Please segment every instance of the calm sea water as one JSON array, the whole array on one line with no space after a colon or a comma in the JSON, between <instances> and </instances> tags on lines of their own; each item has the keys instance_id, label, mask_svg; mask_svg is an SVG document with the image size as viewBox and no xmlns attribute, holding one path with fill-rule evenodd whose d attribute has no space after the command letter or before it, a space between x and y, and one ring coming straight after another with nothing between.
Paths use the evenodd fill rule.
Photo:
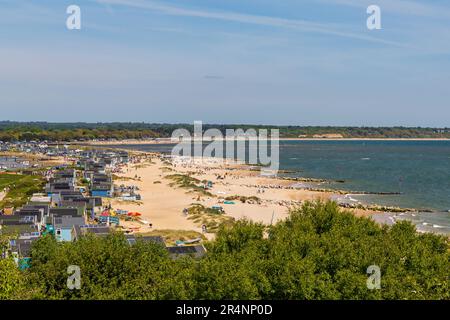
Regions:
<instances>
[{"instance_id":1,"label":"calm sea water","mask_svg":"<svg viewBox=\"0 0 450 320\"><path fill-rule=\"evenodd\" d=\"M445 233L450 233L450 170L450 141L325 141L280 141L280 169L294 171L288 175L296 176L327 179L333 181L340 180L340 182L329 183L320 187L342 189L352 191L381 192L401 193L397 195L350 195L348 199L357 200L363 203L370 203L411 208L430 209L440 213L422 213L418 216L399 216L389 215L395 219L407 219L413 221L419 229L427 230L436 226L434 231ZM122 145L120 147L146 151L169 152L173 149L171 145Z\"/></svg>"}]
</instances>

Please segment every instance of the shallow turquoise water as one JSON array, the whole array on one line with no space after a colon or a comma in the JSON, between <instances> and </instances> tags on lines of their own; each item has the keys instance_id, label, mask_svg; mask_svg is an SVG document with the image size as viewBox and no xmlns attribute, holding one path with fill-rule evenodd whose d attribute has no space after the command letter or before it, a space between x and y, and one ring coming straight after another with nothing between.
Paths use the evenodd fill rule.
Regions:
<instances>
[{"instance_id":1,"label":"shallow turquoise water","mask_svg":"<svg viewBox=\"0 0 450 320\"><path fill-rule=\"evenodd\" d=\"M332 185L332 187L355 191L386 192L400 192L402 195L384 196L367 195L354 197L364 201L404 207L423 208L446 211L450 209L450 141L285 141L280 144L280 161L282 169L301 170L300 175L308 177L343 180L346 182Z\"/></svg>"}]
</instances>

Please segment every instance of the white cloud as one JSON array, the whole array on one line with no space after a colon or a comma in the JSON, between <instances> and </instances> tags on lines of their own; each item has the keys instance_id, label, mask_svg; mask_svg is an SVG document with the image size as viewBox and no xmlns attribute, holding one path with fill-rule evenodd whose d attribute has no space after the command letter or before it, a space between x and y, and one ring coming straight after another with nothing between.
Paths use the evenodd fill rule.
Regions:
<instances>
[{"instance_id":1,"label":"white cloud","mask_svg":"<svg viewBox=\"0 0 450 320\"><path fill-rule=\"evenodd\" d=\"M194 17L201 18L236 22L241 23L267 26L292 29L303 32L311 32L348 38L378 43L387 45L402 46L406 46L396 42L356 33L344 29L343 25L316 23L302 20L256 15L245 14L227 11L217 11L194 9L189 9L179 6L162 4L151 1L129 0L94 0L99 4L120 5L149 10L169 15L176 16Z\"/></svg>"},{"instance_id":2,"label":"white cloud","mask_svg":"<svg viewBox=\"0 0 450 320\"><path fill-rule=\"evenodd\" d=\"M450 18L450 12L448 9L441 6L431 4L427 1L418 2L409 0L318 0L323 3L362 8L367 8L368 5L375 4L381 7L383 11L404 15L410 15L435 18Z\"/></svg>"}]
</instances>

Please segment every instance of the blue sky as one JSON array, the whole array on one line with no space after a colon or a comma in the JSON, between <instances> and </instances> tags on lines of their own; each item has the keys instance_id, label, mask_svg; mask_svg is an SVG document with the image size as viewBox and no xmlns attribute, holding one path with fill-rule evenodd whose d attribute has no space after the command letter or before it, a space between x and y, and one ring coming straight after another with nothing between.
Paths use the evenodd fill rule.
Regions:
<instances>
[{"instance_id":1,"label":"blue sky","mask_svg":"<svg viewBox=\"0 0 450 320\"><path fill-rule=\"evenodd\" d=\"M208 0L176 1L130 0L33 0L0 0L0 120L93 121L189 122L200 120L210 123L241 123L309 125L367 125L450 126L450 5L448 1L416 0ZM366 26L366 7L371 4L379 5L382 13L382 30L368 30ZM73 3L81 7L82 30L66 29L66 8Z\"/></svg>"}]
</instances>

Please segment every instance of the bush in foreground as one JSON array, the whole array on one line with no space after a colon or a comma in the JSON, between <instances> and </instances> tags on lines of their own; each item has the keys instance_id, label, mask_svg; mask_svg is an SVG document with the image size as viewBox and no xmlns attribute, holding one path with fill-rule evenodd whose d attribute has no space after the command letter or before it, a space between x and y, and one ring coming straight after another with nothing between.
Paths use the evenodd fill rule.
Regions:
<instances>
[{"instance_id":1,"label":"bush in foreground","mask_svg":"<svg viewBox=\"0 0 450 320\"><path fill-rule=\"evenodd\" d=\"M268 227L245 220L238 221L233 225L220 228L216 240L208 243L208 254L200 260L189 258L172 260L165 249L156 244L139 242L131 247L122 235L115 234L105 238L86 237L74 243L56 243L51 237L44 237L37 242L32 251L33 262L29 270L19 275L21 279L5 298L72 299L450 299L450 255L448 239L439 235L417 233L409 222L400 222L392 227L380 226L368 219L355 217L350 213L340 210L334 202L318 203L309 203L292 211L290 217L272 227ZM81 290L67 290L68 265L78 265L81 269ZM368 290L366 283L368 278L367 267L377 265L381 270L381 290ZM0 277L0 289L4 282Z\"/></svg>"}]
</instances>

